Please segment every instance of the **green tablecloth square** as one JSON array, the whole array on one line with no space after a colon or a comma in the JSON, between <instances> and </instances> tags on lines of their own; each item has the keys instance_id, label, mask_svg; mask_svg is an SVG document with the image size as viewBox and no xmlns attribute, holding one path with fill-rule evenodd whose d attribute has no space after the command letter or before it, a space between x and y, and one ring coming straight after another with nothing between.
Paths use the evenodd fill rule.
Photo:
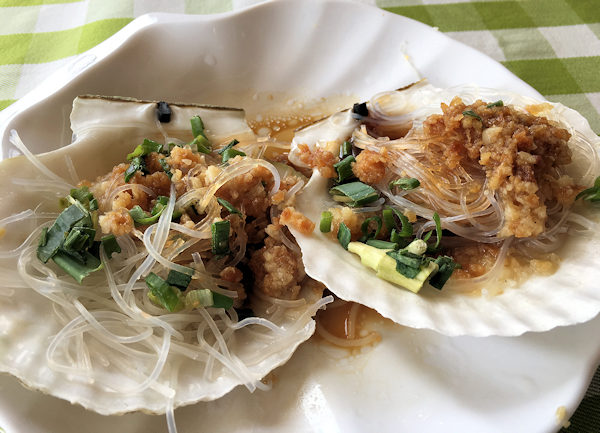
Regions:
<instances>
[{"instance_id":1,"label":"green tablecloth square","mask_svg":"<svg viewBox=\"0 0 600 433\"><path fill-rule=\"evenodd\" d=\"M492 33L496 38L507 60L537 59L544 58L551 58L555 57L555 52L542 33L536 28L521 28L517 29L493 30Z\"/></svg>"},{"instance_id":2,"label":"green tablecloth square","mask_svg":"<svg viewBox=\"0 0 600 433\"><path fill-rule=\"evenodd\" d=\"M532 86L541 93L545 95L554 94L560 94L581 93L582 89L566 67L561 59L538 59L536 60L517 60L502 62L512 72Z\"/></svg>"},{"instance_id":3,"label":"green tablecloth square","mask_svg":"<svg viewBox=\"0 0 600 433\"><path fill-rule=\"evenodd\" d=\"M524 10L521 6L522 2L510 1L502 2L478 2L472 3L478 12L484 22L487 29L507 29L527 27L535 27L533 21Z\"/></svg>"},{"instance_id":4,"label":"green tablecloth square","mask_svg":"<svg viewBox=\"0 0 600 433\"><path fill-rule=\"evenodd\" d=\"M0 35L0 53L3 53L0 57L0 65L19 64L24 63L33 34L29 33L24 33L22 34Z\"/></svg>"},{"instance_id":5,"label":"green tablecloth square","mask_svg":"<svg viewBox=\"0 0 600 433\"><path fill-rule=\"evenodd\" d=\"M600 21L600 6L597 0L564 0L579 16L582 20L582 21L587 23L598 22Z\"/></svg>"},{"instance_id":6,"label":"green tablecloth square","mask_svg":"<svg viewBox=\"0 0 600 433\"><path fill-rule=\"evenodd\" d=\"M113 18L111 19L105 19L86 24L81 29L81 33L77 49L77 53L81 53L95 46L115 33L127 24L132 21L132 18Z\"/></svg>"},{"instance_id":7,"label":"green tablecloth square","mask_svg":"<svg viewBox=\"0 0 600 433\"><path fill-rule=\"evenodd\" d=\"M39 63L48 62L71 56L77 54L78 41L82 30L80 26L72 29L54 32L35 33L31 34L31 40L24 59L24 63Z\"/></svg>"},{"instance_id":8,"label":"green tablecloth square","mask_svg":"<svg viewBox=\"0 0 600 433\"><path fill-rule=\"evenodd\" d=\"M570 74L579 84L581 91L586 92L596 92L600 91L600 80L597 78L600 70L600 57L594 56L596 57L584 57L566 58L561 60Z\"/></svg>"},{"instance_id":9,"label":"green tablecloth square","mask_svg":"<svg viewBox=\"0 0 600 433\"><path fill-rule=\"evenodd\" d=\"M556 26L577 24L585 22L570 6L565 0L527 0L519 2L522 8L532 20L535 26L539 27L546 26Z\"/></svg>"}]
</instances>

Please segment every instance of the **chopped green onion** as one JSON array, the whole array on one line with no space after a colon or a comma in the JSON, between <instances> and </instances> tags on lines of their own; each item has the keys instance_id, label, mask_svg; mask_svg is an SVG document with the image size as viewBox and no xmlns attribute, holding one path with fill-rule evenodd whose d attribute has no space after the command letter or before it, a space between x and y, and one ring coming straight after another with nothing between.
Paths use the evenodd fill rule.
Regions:
<instances>
[{"instance_id":1,"label":"chopped green onion","mask_svg":"<svg viewBox=\"0 0 600 433\"><path fill-rule=\"evenodd\" d=\"M332 194L335 200L346 202L349 206L354 207L362 206L378 199L380 194L372 187L361 182L357 181L336 186L330 189L329 193Z\"/></svg>"},{"instance_id":2,"label":"chopped green onion","mask_svg":"<svg viewBox=\"0 0 600 433\"><path fill-rule=\"evenodd\" d=\"M79 283L81 283L84 278L90 274L102 268L102 264L98 258L87 252L82 256L83 260L79 260L74 256L66 252L59 251L54 255L52 256L52 260Z\"/></svg>"},{"instance_id":3,"label":"chopped green onion","mask_svg":"<svg viewBox=\"0 0 600 433\"><path fill-rule=\"evenodd\" d=\"M211 226L212 240L211 247L212 253L219 256L229 254L230 252L229 246L229 242L230 222L225 220L214 222Z\"/></svg>"},{"instance_id":4,"label":"chopped green onion","mask_svg":"<svg viewBox=\"0 0 600 433\"><path fill-rule=\"evenodd\" d=\"M97 199L94 198L89 201L89 210L92 211L98 210L99 206Z\"/></svg>"},{"instance_id":5,"label":"chopped green onion","mask_svg":"<svg viewBox=\"0 0 600 433\"><path fill-rule=\"evenodd\" d=\"M360 240L361 242L365 242L366 240L371 239L377 238L381 230L382 226L382 221L380 217L375 216L365 219L361 225L361 231L363 235ZM374 231L369 232L369 227L373 220L377 225L377 229L373 232Z\"/></svg>"},{"instance_id":6,"label":"chopped green onion","mask_svg":"<svg viewBox=\"0 0 600 433\"><path fill-rule=\"evenodd\" d=\"M153 224L157 222L168 203L168 198L164 196L158 196L155 203L150 213L150 214L145 211L138 205L134 206L129 212L135 224L140 225L148 225ZM172 219L177 218L181 214L178 215L174 212Z\"/></svg>"},{"instance_id":7,"label":"chopped green onion","mask_svg":"<svg viewBox=\"0 0 600 433\"><path fill-rule=\"evenodd\" d=\"M379 249L387 249L396 250L398 247L398 243L385 241L382 240L370 239L366 241L367 246L368 245Z\"/></svg>"},{"instance_id":8,"label":"chopped green onion","mask_svg":"<svg viewBox=\"0 0 600 433\"><path fill-rule=\"evenodd\" d=\"M214 304L213 297L213 292L207 289L196 289L188 292L185 297L185 307L191 309L196 308L200 306L205 307L210 307Z\"/></svg>"},{"instance_id":9,"label":"chopped green onion","mask_svg":"<svg viewBox=\"0 0 600 433\"><path fill-rule=\"evenodd\" d=\"M192 279L193 270L189 268L189 274L184 273L174 270L170 270L166 281L169 285L177 287L181 291L185 291L189 285Z\"/></svg>"},{"instance_id":10,"label":"chopped green onion","mask_svg":"<svg viewBox=\"0 0 600 433\"><path fill-rule=\"evenodd\" d=\"M382 211L382 219L386 230L390 231L395 228L396 224L395 225L394 215L393 211L391 209L387 208Z\"/></svg>"},{"instance_id":11,"label":"chopped green onion","mask_svg":"<svg viewBox=\"0 0 600 433\"><path fill-rule=\"evenodd\" d=\"M246 154L242 151L232 148L225 150L222 155L222 163L226 163L229 159L231 159L236 156L246 156Z\"/></svg>"},{"instance_id":12,"label":"chopped green onion","mask_svg":"<svg viewBox=\"0 0 600 433\"><path fill-rule=\"evenodd\" d=\"M354 156L349 155L337 163L333 165L333 166L336 171L338 175L337 183L341 183L351 178L355 177L352 168L352 164L356 162Z\"/></svg>"},{"instance_id":13,"label":"chopped green onion","mask_svg":"<svg viewBox=\"0 0 600 433\"><path fill-rule=\"evenodd\" d=\"M128 183L133 175L138 171L145 173L147 172L145 162L143 156L137 156L132 159L129 166L126 170L124 174L125 180Z\"/></svg>"},{"instance_id":14,"label":"chopped green onion","mask_svg":"<svg viewBox=\"0 0 600 433\"><path fill-rule=\"evenodd\" d=\"M101 244L105 252L109 259L112 258L112 254L121 252L121 248L116 240L116 237L112 234L105 236L101 238Z\"/></svg>"},{"instance_id":15,"label":"chopped green onion","mask_svg":"<svg viewBox=\"0 0 600 433\"><path fill-rule=\"evenodd\" d=\"M162 144L152 140L144 139L142 144L138 145L133 152L127 155L127 160L130 161L137 157L146 156L153 152L157 152L157 153L161 151L163 146Z\"/></svg>"},{"instance_id":16,"label":"chopped green onion","mask_svg":"<svg viewBox=\"0 0 600 433\"><path fill-rule=\"evenodd\" d=\"M204 136L202 137L207 138L205 134L203 121L202 120L200 116L193 116L190 120L192 131L193 137L195 138L199 136Z\"/></svg>"},{"instance_id":17,"label":"chopped green onion","mask_svg":"<svg viewBox=\"0 0 600 433\"><path fill-rule=\"evenodd\" d=\"M70 206L60 214L54 223L46 233L46 241L43 246L40 246L37 251L37 255L40 260L45 263L53 256L55 255L64 242L65 238L65 233L68 233L75 225L77 223L85 218L89 213L79 204L77 203Z\"/></svg>"},{"instance_id":18,"label":"chopped green onion","mask_svg":"<svg viewBox=\"0 0 600 433\"><path fill-rule=\"evenodd\" d=\"M221 149L220 149L216 152L221 155L228 150L233 148L235 145L239 143L240 142L236 139L232 139L227 145Z\"/></svg>"},{"instance_id":19,"label":"chopped green onion","mask_svg":"<svg viewBox=\"0 0 600 433\"><path fill-rule=\"evenodd\" d=\"M237 214L243 217L242 213L229 202L226 200L222 198L217 198L217 202L222 206L231 214Z\"/></svg>"},{"instance_id":20,"label":"chopped green onion","mask_svg":"<svg viewBox=\"0 0 600 433\"><path fill-rule=\"evenodd\" d=\"M438 265L438 270L436 274L429 280L429 284L440 291L452 274L456 268L460 268L460 264L454 261L451 257L445 256L441 256L436 258L434 262Z\"/></svg>"},{"instance_id":21,"label":"chopped green onion","mask_svg":"<svg viewBox=\"0 0 600 433\"><path fill-rule=\"evenodd\" d=\"M348 248L348 244L350 243L351 239L351 232L349 228L342 222L341 222L338 229L337 237L339 242L343 247L343 248L347 250Z\"/></svg>"},{"instance_id":22,"label":"chopped green onion","mask_svg":"<svg viewBox=\"0 0 600 433\"><path fill-rule=\"evenodd\" d=\"M440 245L441 240L442 236L442 232L441 221L439 216L436 211L433 215L433 219L435 223L436 238L436 242L433 247L428 247L428 251L433 252L431 251L436 251ZM427 233L427 235L422 239L427 242L431 236L432 231L431 231Z\"/></svg>"},{"instance_id":23,"label":"chopped green onion","mask_svg":"<svg viewBox=\"0 0 600 433\"><path fill-rule=\"evenodd\" d=\"M331 230L333 216L331 212L329 211L324 211L321 213L321 217L319 227L321 232L325 233L329 233Z\"/></svg>"},{"instance_id":24,"label":"chopped green onion","mask_svg":"<svg viewBox=\"0 0 600 433\"><path fill-rule=\"evenodd\" d=\"M230 159L236 156L246 156L246 154L240 150L234 149L234 146L240 142L236 139L231 140L225 147L216 152L222 156L222 163L226 162Z\"/></svg>"},{"instance_id":25,"label":"chopped green onion","mask_svg":"<svg viewBox=\"0 0 600 433\"><path fill-rule=\"evenodd\" d=\"M340 147L340 158L343 159L348 156L352 155L352 143L349 141L344 141Z\"/></svg>"},{"instance_id":26,"label":"chopped green onion","mask_svg":"<svg viewBox=\"0 0 600 433\"><path fill-rule=\"evenodd\" d=\"M151 299L159 305L171 312L179 310L183 305L177 289L172 287L164 280L156 274L151 272L145 279L146 284L150 290L152 295Z\"/></svg>"},{"instance_id":27,"label":"chopped green onion","mask_svg":"<svg viewBox=\"0 0 600 433\"><path fill-rule=\"evenodd\" d=\"M486 108L499 107L503 107L504 105L502 100L499 100L492 103L487 104Z\"/></svg>"},{"instance_id":28,"label":"chopped green onion","mask_svg":"<svg viewBox=\"0 0 600 433\"><path fill-rule=\"evenodd\" d=\"M160 160L159 158L159 162L164 171L170 179L172 178L173 174L170 170L170 167L166 161L166 159L165 158L161 158Z\"/></svg>"},{"instance_id":29,"label":"chopped green onion","mask_svg":"<svg viewBox=\"0 0 600 433\"><path fill-rule=\"evenodd\" d=\"M185 305L189 308L196 308L200 306L207 307L230 309L233 305L233 299L224 295L205 289L196 289L198 290L193 290L187 293L185 299Z\"/></svg>"},{"instance_id":30,"label":"chopped green onion","mask_svg":"<svg viewBox=\"0 0 600 433\"><path fill-rule=\"evenodd\" d=\"M212 151L212 147L209 142L207 138L201 135L199 135L189 144L192 145L196 145L196 148L198 152L206 154L210 154Z\"/></svg>"},{"instance_id":31,"label":"chopped green onion","mask_svg":"<svg viewBox=\"0 0 600 433\"><path fill-rule=\"evenodd\" d=\"M232 298L216 292L212 292L213 298L213 303L212 307L215 308L223 308L227 310L228 309L232 308L234 302Z\"/></svg>"},{"instance_id":32,"label":"chopped green onion","mask_svg":"<svg viewBox=\"0 0 600 433\"><path fill-rule=\"evenodd\" d=\"M463 115L472 117L480 121L482 120L481 117L472 110L467 110L462 113Z\"/></svg>"},{"instance_id":33,"label":"chopped green onion","mask_svg":"<svg viewBox=\"0 0 600 433\"><path fill-rule=\"evenodd\" d=\"M198 152L208 154L212 152L212 147L205 133L204 129L204 125L202 119L198 116L193 116L190 120L192 129L192 133L195 139L189 144L191 145L195 144Z\"/></svg>"},{"instance_id":34,"label":"chopped green onion","mask_svg":"<svg viewBox=\"0 0 600 433\"><path fill-rule=\"evenodd\" d=\"M407 217L402 213L398 210L391 207L387 209L391 209L394 214L400 219L401 224L401 228L400 232L396 232L399 237L408 237L412 236L413 232L413 228Z\"/></svg>"},{"instance_id":35,"label":"chopped green onion","mask_svg":"<svg viewBox=\"0 0 600 433\"><path fill-rule=\"evenodd\" d=\"M593 186L584 190L577 194L575 200L581 199L592 202L600 202L600 176L595 179Z\"/></svg>"},{"instance_id":36,"label":"chopped green onion","mask_svg":"<svg viewBox=\"0 0 600 433\"><path fill-rule=\"evenodd\" d=\"M396 270L401 274L408 278L415 278L420 271L420 268L423 263L425 259L423 256L417 255L404 250L398 251L388 251L386 254L391 257L396 261Z\"/></svg>"},{"instance_id":37,"label":"chopped green onion","mask_svg":"<svg viewBox=\"0 0 600 433\"><path fill-rule=\"evenodd\" d=\"M398 187L403 190L411 190L416 188L420 186L420 184L419 180L415 178L403 177L390 182L389 185L390 190L394 187Z\"/></svg>"},{"instance_id":38,"label":"chopped green onion","mask_svg":"<svg viewBox=\"0 0 600 433\"><path fill-rule=\"evenodd\" d=\"M84 227L74 226L68 233L63 243L62 248L68 252L78 252L82 250L87 250L91 245L94 240L96 230L92 228L88 227Z\"/></svg>"},{"instance_id":39,"label":"chopped green onion","mask_svg":"<svg viewBox=\"0 0 600 433\"><path fill-rule=\"evenodd\" d=\"M94 198L92 193L89 191L88 187L84 185L80 188L76 189L71 189L69 195L76 200L80 202L85 206L86 205Z\"/></svg>"}]
</instances>

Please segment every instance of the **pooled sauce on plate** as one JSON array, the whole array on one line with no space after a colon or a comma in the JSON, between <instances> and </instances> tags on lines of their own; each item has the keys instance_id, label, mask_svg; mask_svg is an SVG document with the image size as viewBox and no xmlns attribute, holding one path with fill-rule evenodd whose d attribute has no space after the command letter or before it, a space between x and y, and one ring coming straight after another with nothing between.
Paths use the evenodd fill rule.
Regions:
<instances>
[{"instance_id":1,"label":"pooled sauce on plate","mask_svg":"<svg viewBox=\"0 0 600 433\"><path fill-rule=\"evenodd\" d=\"M316 316L317 326L316 336L321 340L332 345L352 350L360 349L365 346L372 345L380 341L381 337L377 332L373 331L373 324L383 319L378 313L360 304L352 302L348 302L338 299L324 309L319 311Z\"/></svg>"}]
</instances>

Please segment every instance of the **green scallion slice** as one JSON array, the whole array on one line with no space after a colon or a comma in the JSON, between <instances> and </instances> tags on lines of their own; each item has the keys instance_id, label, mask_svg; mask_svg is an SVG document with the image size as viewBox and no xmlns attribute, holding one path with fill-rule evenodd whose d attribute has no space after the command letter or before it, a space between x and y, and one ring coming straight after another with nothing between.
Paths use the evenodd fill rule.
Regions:
<instances>
[{"instance_id":1,"label":"green scallion slice","mask_svg":"<svg viewBox=\"0 0 600 433\"><path fill-rule=\"evenodd\" d=\"M147 156L153 152L157 152L157 153L161 151L163 146L162 144L152 140L144 139L143 143L137 146L132 153L127 154L127 160L130 161L137 157Z\"/></svg>"},{"instance_id":2,"label":"green scallion slice","mask_svg":"<svg viewBox=\"0 0 600 433\"><path fill-rule=\"evenodd\" d=\"M225 220L214 222L211 226L212 239L211 246L212 253L218 256L226 255L230 253L229 242L230 222Z\"/></svg>"},{"instance_id":3,"label":"green scallion slice","mask_svg":"<svg viewBox=\"0 0 600 433\"><path fill-rule=\"evenodd\" d=\"M236 214L243 217L242 213L229 202L226 200L222 198L217 198L217 202L222 206L231 214Z\"/></svg>"},{"instance_id":4,"label":"green scallion slice","mask_svg":"<svg viewBox=\"0 0 600 433\"><path fill-rule=\"evenodd\" d=\"M330 189L329 193L330 193L336 201L346 201L344 200L339 200L339 198L349 200L345 203L352 207L358 207L373 202L379 198L379 194L375 189L368 185L358 181L354 182L338 185Z\"/></svg>"},{"instance_id":5,"label":"green scallion slice","mask_svg":"<svg viewBox=\"0 0 600 433\"><path fill-rule=\"evenodd\" d=\"M324 233L328 233L331 231L333 215L330 211L323 211L321 214L320 224L319 225L320 231Z\"/></svg>"},{"instance_id":6,"label":"green scallion slice","mask_svg":"<svg viewBox=\"0 0 600 433\"><path fill-rule=\"evenodd\" d=\"M233 147L239 143L240 142L236 139L233 139L224 147L218 150L217 153L221 155L228 150L233 148Z\"/></svg>"},{"instance_id":7,"label":"green scallion slice","mask_svg":"<svg viewBox=\"0 0 600 433\"><path fill-rule=\"evenodd\" d=\"M462 112L463 115L472 117L480 121L482 120L481 117L472 110L467 110Z\"/></svg>"},{"instance_id":8,"label":"green scallion slice","mask_svg":"<svg viewBox=\"0 0 600 433\"><path fill-rule=\"evenodd\" d=\"M163 170L167 175L169 178L170 179L172 178L173 174L170 169L170 167L166 161L166 159L164 158L162 158L158 160Z\"/></svg>"},{"instance_id":9,"label":"green scallion slice","mask_svg":"<svg viewBox=\"0 0 600 433\"><path fill-rule=\"evenodd\" d=\"M89 209L90 211L94 211L98 210L99 206L97 199L93 198L89 201Z\"/></svg>"},{"instance_id":10,"label":"green scallion slice","mask_svg":"<svg viewBox=\"0 0 600 433\"><path fill-rule=\"evenodd\" d=\"M70 206L59 214L53 225L48 230L46 233L46 239L44 245L38 247L37 254L38 258L45 264L51 257L55 255L64 242L65 238L65 233L68 233L75 225L77 223L85 218L89 214L81 204L76 203Z\"/></svg>"},{"instance_id":11,"label":"green scallion slice","mask_svg":"<svg viewBox=\"0 0 600 433\"><path fill-rule=\"evenodd\" d=\"M200 116L193 116L190 120L192 131L194 138L199 137L197 136L202 136L206 137L204 130L204 125L202 120Z\"/></svg>"},{"instance_id":12,"label":"green scallion slice","mask_svg":"<svg viewBox=\"0 0 600 433\"><path fill-rule=\"evenodd\" d=\"M121 252L121 248L116 240L116 237L112 234L105 236L101 238L101 244L108 258L112 258L112 254Z\"/></svg>"},{"instance_id":13,"label":"green scallion slice","mask_svg":"<svg viewBox=\"0 0 600 433\"><path fill-rule=\"evenodd\" d=\"M337 235L337 239L344 249L348 250L348 244L350 243L351 239L351 232L349 228L342 222L339 226Z\"/></svg>"},{"instance_id":14,"label":"green scallion slice","mask_svg":"<svg viewBox=\"0 0 600 433\"><path fill-rule=\"evenodd\" d=\"M71 189L69 195L73 198L81 203L85 206L87 206L92 199L94 198L88 187L84 185L80 188L76 189Z\"/></svg>"},{"instance_id":15,"label":"green scallion slice","mask_svg":"<svg viewBox=\"0 0 600 433\"><path fill-rule=\"evenodd\" d=\"M216 292L212 292L213 299L213 303L212 307L214 308L218 308L229 309L233 307L233 299L229 297L222 294Z\"/></svg>"},{"instance_id":16,"label":"green scallion slice","mask_svg":"<svg viewBox=\"0 0 600 433\"><path fill-rule=\"evenodd\" d=\"M431 252L436 251L439 247L441 242L442 236L442 232L441 221L439 216L436 211L433 215L433 221L435 222L436 242L433 246L428 247L428 251ZM432 231L429 231L422 239L427 242L431 236Z\"/></svg>"},{"instance_id":17,"label":"green scallion slice","mask_svg":"<svg viewBox=\"0 0 600 433\"><path fill-rule=\"evenodd\" d=\"M416 188L420 186L420 182L419 180L415 178L403 177L390 182L389 184L389 188L392 189L393 187L397 187L403 190L411 190Z\"/></svg>"},{"instance_id":18,"label":"green scallion slice","mask_svg":"<svg viewBox=\"0 0 600 433\"><path fill-rule=\"evenodd\" d=\"M502 100L499 100L492 103L487 104L486 107L488 108L499 107L503 107L504 105Z\"/></svg>"},{"instance_id":19,"label":"green scallion slice","mask_svg":"<svg viewBox=\"0 0 600 433\"><path fill-rule=\"evenodd\" d=\"M454 261L451 257L445 256L441 256L436 258L434 262L438 265L438 270L435 275L433 275L429 281L430 285L439 290L441 290L452 274L456 268L460 268L460 264Z\"/></svg>"},{"instance_id":20,"label":"green scallion slice","mask_svg":"<svg viewBox=\"0 0 600 433\"><path fill-rule=\"evenodd\" d=\"M347 180L355 177L352 168L352 164L356 162L354 156L349 155L337 163L333 165L333 166L336 171L338 175L337 183L342 183Z\"/></svg>"},{"instance_id":21,"label":"green scallion slice","mask_svg":"<svg viewBox=\"0 0 600 433\"><path fill-rule=\"evenodd\" d=\"M180 297L179 292L176 288L171 287L168 283L156 274L151 272L145 279L146 284L150 290L150 294L152 294L151 300L171 312L177 311L182 308L183 304Z\"/></svg>"},{"instance_id":22,"label":"green scallion slice","mask_svg":"<svg viewBox=\"0 0 600 433\"><path fill-rule=\"evenodd\" d=\"M340 158L343 159L350 155L352 155L352 143L349 141L344 141L340 147Z\"/></svg>"},{"instance_id":23,"label":"green scallion slice","mask_svg":"<svg viewBox=\"0 0 600 433\"><path fill-rule=\"evenodd\" d=\"M391 230L395 228L396 226L394 218L394 213L391 209L387 208L382 211L382 218L384 226L387 230L391 232Z\"/></svg>"},{"instance_id":24,"label":"green scallion slice","mask_svg":"<svg viewBox=\"0 0 600 433\"><path fill-rule=\"evenodd\" d=\"M90 227L83 227L75 226L67 234L63 243L62 248L68 252L79 252L82 250L87 250L91 245L94 240L96 230Z\"/></svg>"},{"instance_id":25,"label":"green scallion slice","mask_svg":"<svg viewBox=\"0 0 600 433\"><path fill-rule=\"evenodd\" d=\"M387 209L389 209L400 219L401 225L401 230L397 233L398 237L408 237L412 236L413 232L413 228L407 217L403 213L396 209L391 207ZM394 240L391 241L395 242Z\"/></svg>"},{"instance_id":26,"label":"green scallion slice","mask_svg":"<svg viewBox=\"0 0 600 433\"><path fill-rule=\"evenodd\" d=\"M420 272L420 268L423 263L426 259L422 256L417 255L403 250L398 251L388 251L386 254L391 257L396 261L396 270L401 274L408 278L414 278Z\"/></svg>"},{"instance_id":27,"label":"green scallion slice","mask_svg":"<svg viewBox=\"0 0 600 433\"><path fill-rule=\"evenodd\" d=\"M236 156L246 156L246 154L242 151L232 148L225 150L222 154L222 163L226 163L228 160L233 158Z\"/></svg>"},{"instance_id":28,"label":"green scallion slice","mask_svg":"<svg viewBox=\"0 0 600 433\"><path fill-rule=\"evenodd\" d=\"M595 179L593 186L584 190L577 194L575 200L581 199L592 202L600 202L600 176Z\"/></svg>"},{"instance_id":29,"label":"green scallion slice","mask_svg":"<svg viewBox=\"0 0 600 433\"><path fill-rule=\"evenodd\" d=\"M367 246L368 245L379 249L385 249L396 250L398 247L398 243L374 239L370 239L366 241Z\"/></svg>"},{"instance_id":30,"label":"green scallion slice","mask_svg":"<svg viewBox=\"0 0 600 433\"><path fill-rule=\"evenodd\" d=\"M59 250L52 258L55 263L71 276L80 284L84 278L90 274L102 268L102 265L99 259L88 252L86 252L81 256L84 260L78 260L75 256Z\"/></svg>"},{"instance_id":31,"label":"green scallion slice","mask_svg":"<svg viewBox=\"0 0 600 433\"><path fill-rule=\"evenodd\" d=\"M365 242L370 239L374 239L378 237L383 225L381 217L376 216L365 219L361 225L361 231L363 235L360 240L361 242ZM370 231L369 229L371 222L376 222L376 227L375 231Z\"/></svg>"},{"instance_id":32,"label":"green scallion slice","mask_svg":"<svg viewBox=\"0 0 600 433\"><path fill-rule=\"evenodd\" d=\"M168 274L166 282L170 285L176 287L181 291L185 291L189 285L192 279L193 270L189 268L189 273L184 273L174 270L170 270L169 274Z\"/></svg>"},{"instance_id":33,"label":"green scallion slice","mask_svg":"<svg viewBox=\"0 0 600 433\"><path fill-rule=\"evenodd\" d=\"M203 122L200 116L193 116L190 120L193 135L194 139L190 144L191 146L196 145L197 151L201 153L210 154L212 150L212 147L205 133L204 126Z\"/></svg>"},{"instance_id":34,"label":"green scallion slice","mask_svg":"<svg viewBox=\"0 0 600 433\"><path fill-rule=\"evenodd\" d=\"M142 156L137 156L132 159L129 166L126 170L124 174L124 180L128 183L133 175L138 171L145 173L147 172L145 161Z\"/></svg>"}]
</instances>

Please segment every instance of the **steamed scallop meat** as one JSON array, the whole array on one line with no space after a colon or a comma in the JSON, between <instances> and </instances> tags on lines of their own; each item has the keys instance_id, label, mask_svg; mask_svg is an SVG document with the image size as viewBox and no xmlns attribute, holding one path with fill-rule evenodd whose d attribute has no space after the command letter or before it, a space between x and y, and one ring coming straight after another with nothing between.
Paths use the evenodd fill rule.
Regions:
<instances>
[{"instance_id":1,"label":"steamed scallop meat","mask_svg":"<svg viewBox=\"0 0 600 433\"><path fill-rule=\"evenodd\" d=\"M582 116L567 107L500 91L469 86L441 90L423 82L402 90L380 94L348 111L336 115L345 117L345 122L325 120L311 129L327 128L324 140L307 128L297 132L290 154L313 173L295 208L318 224L312 235L293 232L301 248L307 273L327 286L338 297L363 304L402 325L433 329L448 335L518 335L527 331L541 331L589 320L600 311L600 296L595 289L599 275L594 262L594 252L599 246L597 209L593 204L599 193L595 177L600 173L599 140Z\"/></svg>"},{"instance_id":2,"label":"steamed scallop meat","mask_svg":"<svg viewBox=\"0 0 600 433\"><path fill-rule=\"evenodd\" d=\"M31 155L14 130L10 141L25 155L0 162L0 178L7 187L0 192L0 262L1 296L0 370L14 375L26 385L106 415L141 410L161 414L181 405L216 399L240 384L251 390L269 387L261 381L271 370L287 361L298 345L313 335L315 324L312 317L331 297L322 298L323 287L305 275L299 250L286 225L312 232L312 223L292 209L298 193L307 179L287 165L264 159L269 142L258 142L240 109L150 102L118 98L86 96L74 100L71 122L74 138L72 144L44 155Z\"/></svg>"}]
</instances>

